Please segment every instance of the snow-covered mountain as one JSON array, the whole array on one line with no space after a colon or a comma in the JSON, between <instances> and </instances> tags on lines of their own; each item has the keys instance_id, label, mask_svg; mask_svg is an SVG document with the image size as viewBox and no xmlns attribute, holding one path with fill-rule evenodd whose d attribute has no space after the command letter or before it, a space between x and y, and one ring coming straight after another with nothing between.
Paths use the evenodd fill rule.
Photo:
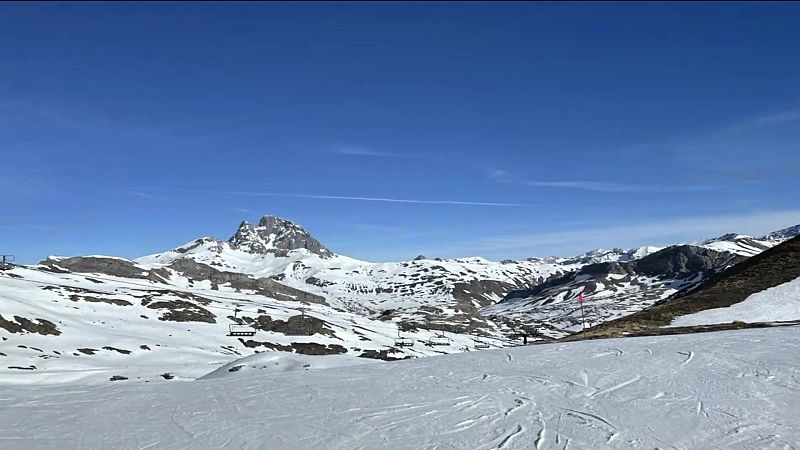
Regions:
<instances>
[{"instance_id":1,"label":"snow-covered mountain","mask_svg":"<svg viewBox=\"0 0 800 450\"><path fill-rule=\"evenodd\" d=\"M775 246L800 233L800 225L774 232L759 238L733 233L727 234L692 245L682 244L662 248L646 247L633 252L616 249L611 252L595 251L585 255L600 256L601 262L588 262L580 268L527 289L511 292L500 302L482 309L482 314L494 320L525 324L550 337L562 337L582 329L586 326L592 326L632 314L680 292L689 291L714 275L724 271L734 265ZM577 298L582 294L586 300L582 306Z\"/></svg>"},{"instance_id":2,"label":"snow-covered mountain","mask_svg":"<svg viewBox=\"0 0 800 450\"><path fill-rule=\"evenodd\" d=\"M385 359L425 356L474 349L477 341L495 348L508 345L497 332L479 338L474 335L447 333L440 338L436 332L425 329L401 330L399 324L335 309L322 298L284 286L270 279L250 278L252 286L235 276L223 282L228 273L210 271L206 279L201 280L178 274L175 269L151 270L132 265L138 272L129 277L104 273L76 273L60 269L59 262L74 267L69 260L50 260L48 265L16 268L0 273L0 335L3 341L0 356L0 383L27 383L60 382L82 379L135 379L150 380L161 377L195 378L238 357L271 350L317 355L336 354ZM230 325L249 325L255 336L229 337ZM128 268L129 261L92 258L93 263ZM414 346L397 346L398 336ZM428 345L432 341L448 345Z\"/></svg>"},{"instance_id":3,"label":"snow-covered mountain","mask_svg":"<svg viewBox=\"0 0 800 450\"><path fill-rule=\"evenodd\" d=\"M772 322L784 322L797 323L800 319L800 301L797 296L800 285L800 236L795 236L724 271L714 274L702 283L680 292L650 307L615 320L603 322L581 334L586 338L609 337L636 334L660 334L680 331L680 327L700 327L707 330L756 326L765 326Z\"/></svg>"},{"instance_id":4,"label":"snow-covered mountain","mask_svg":"<svg viewBox=\"0 0 800 450\"><path fill-rule=\"evenodd\" d=\"M534 327L553 338L576 330L579 318L574 297L582 292L593 301L594 321L608 320L640 310L675 291L686 288L754 253L759 247L739 235L711 240L697 246L648 247L592 251L576 257L553 257L495 262L481 258L437 259L418 258L412 261L371 263L333 253L297 223L267 215L255 225L244 221L228 240L204 237L168 251L131 260L109 256L51 257L36 266L20 266L0 273L0 334L3 338L0 373L3 380L64 380L73 377L153 377L169 372L176 376L194 377L235 357L265 350L282 350L308 354L338 354L384 359L414 357L515 344L508 339L518 331ZM227 337L231 325L257 330L254 336ZM755 240L766 249L782 240L773 233L771 239ZM396 345L414 341L414 347Z\"/></svg>"},{"instance_id":5,"label":"snow-covered mountain","mask_svg":"<svg viewBox=\"0 0 800 450\"><path fill-rule=\"evenodd\" d=\"M605 262L586 265L579 269L529 289L512 292L497 304L484 308L481 313L492 318L509 318L537 327L543 334L553 337L561 337L582 329L584 320L590 325L607 321L638 311L681 290L694 286L710 276L747 258L728 252L722 252L702 247L683 245L669 247L636 260ZM585 303L582 310L578 297L584 295Z\"/></svg>"},{"instance_id":6,"label":"snow-covered mountain","mask_svg":"<svg viewBox=\"0 0 800 450\"><path fill-rule=\"evenodd\" d=\"M787 240L795 236L800 235L800 224L797 225L778 230L761 237L759 240L763 241L779 243Z\"/></svg>"}]
</instances>

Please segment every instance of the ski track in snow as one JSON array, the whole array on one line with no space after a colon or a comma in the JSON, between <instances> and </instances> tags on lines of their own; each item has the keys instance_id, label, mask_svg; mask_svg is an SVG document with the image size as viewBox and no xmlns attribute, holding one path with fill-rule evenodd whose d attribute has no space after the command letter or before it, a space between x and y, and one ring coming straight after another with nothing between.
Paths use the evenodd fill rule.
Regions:
<instances>
[{"instance_id":1,"label":"ski track in snow","mask_svg":"<svg viewBox=\"0 0 800 450\"><path fill-rule=\"evenodd\" d=\"M62 449L155 448L178 449L228 448L311 449L466 449L725 448L797 448L800 431L798 384L800 377L800 326L674 336L563 343L443 356L436 358L289 372L239 371L195 381L175 381L161 383L125 382L103 385L0 385L0 448L17 449L57 448Z\"/></svg>"}]
</instances>

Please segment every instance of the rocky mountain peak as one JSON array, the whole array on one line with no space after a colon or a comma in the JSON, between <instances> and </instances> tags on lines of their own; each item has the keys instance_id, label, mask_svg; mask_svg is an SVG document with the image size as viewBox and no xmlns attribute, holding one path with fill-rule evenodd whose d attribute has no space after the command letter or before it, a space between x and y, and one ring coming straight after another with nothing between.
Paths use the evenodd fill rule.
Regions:
<instances>
[{"instance_id":1,"label":"rocky mountain peak","mask_svg":"<svg viewBox=\"0 0 800 450\"><path fill-rule=\"evenodd\" d=\"M800 235L800 224L793 226L776 231L768 234L760 238L761 240L781 242L792 238L796 236Z\"/></svg>"},{"instance_id":2,"label":"rocky mountain peak","mask_svg":"<svg viewBox=\"0 0 800 450\"><path fill-rule=\"evenodd\" d=\"M305 249L314 254L327 258L333 255L330 251L299 225L291 221L276 216L264 215L255 227L249 221L243 221L236 232L228 241L232 248L253 253L265 254L270 253L280 256L285 256L290 250Z\"/></svg>"},{"instance_id":3,"label":"rocky mountain peak","mask_svg":"<svg viewBox=\"0 0 800 450\"><path fill-rule=\"evenodd\" d=\"M702 241L700 245L712 244L710 243L728 241L733 242L737 240L747 238L752 238L748 236L735 233L728 233L720 236Z\"/></svg>"}]
</instances>

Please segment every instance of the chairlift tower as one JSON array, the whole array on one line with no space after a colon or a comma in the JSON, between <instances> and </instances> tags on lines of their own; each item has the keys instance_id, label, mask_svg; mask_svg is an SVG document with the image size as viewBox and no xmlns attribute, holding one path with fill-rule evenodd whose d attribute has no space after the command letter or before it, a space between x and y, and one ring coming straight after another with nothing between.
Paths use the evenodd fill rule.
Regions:
<instances>
[{"instance_id":1,"label":"chairlift tower","mask_svg":"<svg viewBox=\"0 0 800 450\"><path fill-rule=\"evenodd\" d=\"M0 270L9 270L13 268L13 264L11 264L15 259L15 255L0 255Z\"/></svg>"}]
</instances>

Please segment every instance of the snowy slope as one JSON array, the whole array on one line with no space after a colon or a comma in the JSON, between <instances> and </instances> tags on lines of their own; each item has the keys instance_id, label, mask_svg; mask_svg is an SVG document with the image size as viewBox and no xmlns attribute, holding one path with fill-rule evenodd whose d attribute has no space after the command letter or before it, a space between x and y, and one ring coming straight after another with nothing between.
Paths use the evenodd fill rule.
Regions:
<instances>
[{"instance_id":1,"label":"snowy slope","mask_svg":"<svg viewBox=\"0 0 800 450\"><path fill-rule=\"evenodd\" d=\"M750 236L731 233L711 239L703 241L698 245L700 246L722 252L728 252L743 256L753 256L793 236L788 236L783 239L778 239L776 234L773 238L762 237L757 239Z\"/></svg>"},{"instance_id":2,"label":"snowy slope","mask_svg":"<svg viewBox=\"0 0 800 450\"><path fill-rule=\"evenodd\" d=\"M479 258L465 258L450 260L417 260L405 262L371 263L339 255L323 258L302 249L287 252L284 256L246 252L231 248L228 243L205 238L164 253L139 258L134 262L146 268L167 267L176 261L188 259L210 265L220 269L262 277L271 277L289 286L323 296L334 306L364 313L376 313L389 309L406 309L427 306L439 307L444 303L457 303L454 292L460 292L460 287L474 282L493 281L507 284L506 288L474 296L476 308L482 303L498 301L508 290L581 266L575 263L528 261L498 263Z\"/></svg>"},{"instance_id":3,"label":"snowy slope","mask_svg":"<svg viewBox=\"0 0 800 450\"><path fill-rule=\"evenodd\" d=\"M648 338L633 338L553 344L378 364L270 374L243 370L224 377L192 382L148 384L123 382L105 386L72 385L57 389L34 385L5 390L0 398L0 446L16 449L128 448L199 449L205 448L280 449L589 449L608 448L631 449L789 449L798 447L800 432L800 385L796 357L800 352L800 328L790 327Z\"/></svg>"},{"instance_id":4,"label":"snowy slope","mask_svg":"<svg viewBox=\"0 0 800 450\"><path fill-rule=\"evenodd\" d=\"M719 252L705 247L687 246L672 246L631 261L591 264L530 289L511 293L500 302L482 309L484 315L495 319L508 318L535 326L542 334L552 337L562 337L582 329L584 322L589 326L619 318L639 311L682 290L694 287L712 275L741 261L746 257L727 252ZM581 305L578 300L579 295L584 295L585 302Z\"/></svg>"},{"instance_id":5,"label":"snowy slope","mask_svg":"<svg viewBox=\"0 0 800 450\"><path fill-rule=\"evenodd\" d=\"M532 324L549 337L563 336L580 328L581 320L575 298L581 292L587 295L588 322L592 324L635 312L672 293L702 280L708 273L687 271L669 275L670 264L639 272L594 269L637 266L674 251L678 247L596 250L574 257L552 257L496 262L477 257L454 259L420 259L405 262L369 263L333 253L296 223L266 215L255 226L245 221L227 241L204 237L172 250L133 260L99 255L73 258L51 257L42 264L0 272L0 338L0 383L66 382L77 378L103 382L114 376L153 381L165 373L191 379L242 356L272 350L311 354L337 354L387 359L424 356L474 349L478 340L496 347L509 346L512 333ZM234 338L226 336L229 324L250 325L259 330L254 337ZM732 245L746 238L735 234L708 241L705 245ZM794 231L787 229L770 235L769 245L775 245ZM447 346L426 345L441 331L450 339ZM395 346L399 334L417 343L413 348ZM722 257L720 263L702 269L720 270L733 261ZM540 289L533 296L519 297L519 293Z\"/></svg>"},{"instance_id":6,"label":"snowy slope","mask_svg":"<svg viewBox=\"0 0 800 450\"><path fill-rule=\"evenodd\" d=\"M800 277L794 280L751 295L743 301L724 308L717 308L679 317L672 322L671 326L689 326L727 323L738 321L751 323L764 322L800 320Z\"/></svg>"},{"instance_id":7,"label":"snowy slope","mask_svg":"<svg viewBox=\"0 0 800 450\"><path fill-rule=\"evenodd\" d=\"M729 329L750 327L747 323L778 322L790 322L797 318L796 281L800 276L800 236L796 236L739 263L726 270L713 275L698 285L678 293L652 306L626 316L599 324L569 339L588 339L615 337L630 335L650 335L692 331L693 326L708 325L702 328ZM689 328L674 329L677 325L685 325Z\"/></svg>"},{"instance_id":8,"label":"snowy slope","mask_svg":"<svg viewBox=\"0 0 800 450\"><path fill-rule=\"evenodd\" d=\"M113 375L142 380L158 380L165 372L179 378L194 378L239 357L260 351L277 350L316 354L343 354L354 356L393 358L415 357L462 351L474 347L476 336L448 333L450 346L425 346L436 333L423 329L403 331L402 335L416 343L413 347L398 348L394 345L399 329L395 321L381 321L334 309L325 304L280 300L251 292L242 292L224 285L211 289L211 282L198 282L172 277L171 284L97 274L53 273L37 268L19 267L0 273L0 296L2 303L0 314L0 383L52 383L82 380L107 382ZM227 337L229 324L250 323L259 329L254 337ZM505 346L505 342L489 335L480 339L494 347ZM235 321L233 315L236 308L241 309ZM310 328L309 334L296 333Z\"/></svg>"},{"instance_id":9,"label":"snowy slope","mask_svg":"<svg viewBox=\"0 0 800 450\"><path fill-rule=\"evenodd\" d=\"M379 362L376 360L346 355L309 355L281 352L263 352L235 360L222 366L210 373L202 376L198 380L203 380L233 377L239 377L246 373L250 375L255 371L260 376L286 372L306 370L315 370L354 366Z\"/></svg>"}]
</instances>

